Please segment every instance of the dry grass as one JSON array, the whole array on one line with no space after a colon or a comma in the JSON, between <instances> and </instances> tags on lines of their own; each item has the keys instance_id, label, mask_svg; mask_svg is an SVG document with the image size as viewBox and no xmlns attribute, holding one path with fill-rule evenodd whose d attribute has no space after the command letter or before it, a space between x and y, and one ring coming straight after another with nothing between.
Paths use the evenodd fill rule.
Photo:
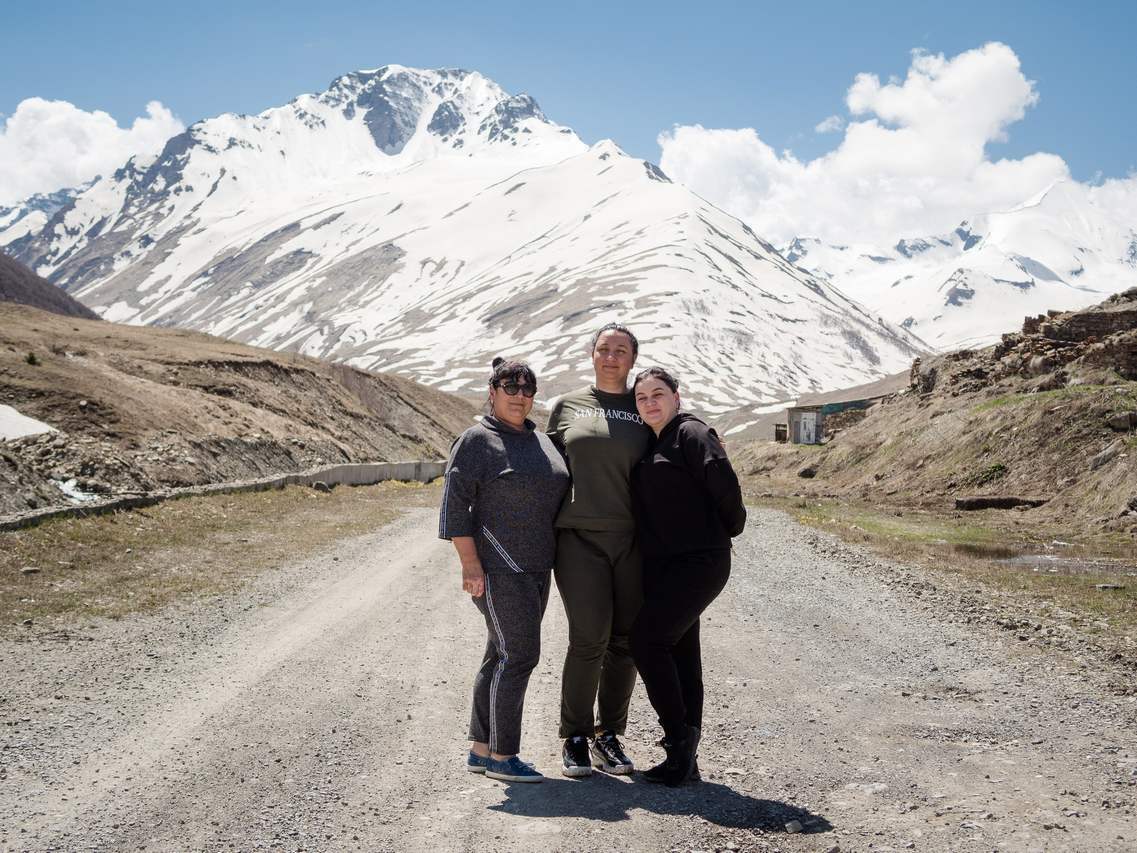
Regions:
<instances>
[{"instance_id":1,"label":"dry grass","mask_svg":"<svg viewBox=\"0 0 1137 853\"><path fill-rule=\"evenodd\" d=\"M297 486L282 490L180 499L145 509L92 518L55 520L30 529L0 534L0 635L20 631L26 620L61 628L95 617L118 619L130 613L152 611L173 602L230 592L255 575L306 556L339 539L373 531L394 519L404 507L437 504L438 487L391 482L368 487L340 487L328 494ZM31 566L41 571L26 575L22 569Z\"/></svg>"},{"instance_id":2,"label":"dry grass","mask_svg":"<svg viewBox=\"0 0 1137 853\"><path fill-rule=\"evenodd\" d=\"M923 510L903 509L833 500L771 498L759 502L788 512L802 523L837 534L845 540L863 544L887 559L921 565L976 591L995 591L1017 597L1034 610L1060 609L1072 615L1086 633L1106 635L1119 640L1137 635L1137 568L1131 536L1121 533L1103 533L1090 537L1077 537L1061 527L1043 528L1035 524L1015 526L1005 513L971 513L961 518ZM1008 557L1039 552L1090 563L1082 569L1052 571L1004 562ZM1091 566L1094 560L1116 560L1116 570L1105 571ZM1099 590L1101 584L1125 586L1120 590Z\"/></svg>"}]
</instances>

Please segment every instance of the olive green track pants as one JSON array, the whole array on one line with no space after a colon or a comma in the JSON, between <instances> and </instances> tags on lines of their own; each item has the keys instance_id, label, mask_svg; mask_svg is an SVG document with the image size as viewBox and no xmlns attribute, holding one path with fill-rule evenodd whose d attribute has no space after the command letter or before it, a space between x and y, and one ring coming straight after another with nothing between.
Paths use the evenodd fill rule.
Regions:
<instances>
[{"instance_id":1,"label":"olive green track pants","mask_svg":"<svg viewBox=\"0 0 1137 853\"><path fill-rule=\"evenodd\" d=\"M566 611L569 628L569 646L563 670L560 737L591 736L597 731L610 730L622 735L625 731L631 694L635 683L636 671L629 644L630 632L643 600L641 559L632 531L595 531L559 529L557 539L557 551L554 577Z\"/></svg>"}]
</instances>

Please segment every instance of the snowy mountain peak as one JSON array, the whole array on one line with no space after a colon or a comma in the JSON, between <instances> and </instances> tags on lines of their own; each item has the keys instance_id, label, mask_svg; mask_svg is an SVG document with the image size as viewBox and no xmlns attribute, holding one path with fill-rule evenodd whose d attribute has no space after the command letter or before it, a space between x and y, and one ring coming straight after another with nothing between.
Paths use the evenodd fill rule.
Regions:
<instances>
[{"instance_id":1,"label":"snowy mountain peak","mask_svg":"<svg viewBox=\"0 0 1137 853\"><path fill-rule=\"evenodd\" d=\"M298 114L308 114L311 101L339 109L348 121L361 117L378 149L390 157L403 153L417 136L425 134L453 150L467 149L480 143L504 143L516 146L522 135L543 132L575 137L568 128L559 128L547 119L534 99L526 94L510 95L494 82L475 72L458 69L423 70L388 64L378 69L354 72L337 77L323 94L298 98L291 105ZM426 153L430 146L419 145L416 154Z\"/></svg>"}]
</instances>

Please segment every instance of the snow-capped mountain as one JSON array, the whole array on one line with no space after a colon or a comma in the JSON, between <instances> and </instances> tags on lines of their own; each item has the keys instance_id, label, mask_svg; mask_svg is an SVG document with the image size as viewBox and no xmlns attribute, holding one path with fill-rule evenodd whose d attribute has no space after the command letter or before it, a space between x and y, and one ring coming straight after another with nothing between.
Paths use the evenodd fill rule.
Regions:
<instances>
[{"instance_id":1,"label":"snow-capped mountain","mask_svg":"<svg viewBox=\"0 0 1137 853\"><path fill-rule=\"evenodd\" d=\"M79 187L62 189L49 193L34 195L12 206L7 207L0 205L0 247L6 247L29 235L34 235L42 229L55 213L69 204L77 196L92 185L93 181Z\"/></svg>"},{"instance_id":2,"label":"snow-capped mountain","mask_svg":"<svg viewBox=\"0 0 1137 853\"><path fill-rule=\"evenodd\" d=\"M748 228L607 140L588 147L570 130L548 120L528 95L510 95L476 72L388 67L341 76L328 90L252 116L223 115L191 126L150 162L131 161L81 194L38 233L8 245L8 250L111 320L189 327L253 344L344 360L362 367L395 371L449 391L480 392L494 354L528 357L542 379L542 398L580 384L589 376L586 341L596 326L618 317L641 335L643 362L667 364L680 372L687 393L709 411L759 407L812 391L857 384L906 367L921 345L833 288L794 267Z\"/></svg>"},{"instance_id":3,"label":"snow-capped mountain","mask_svg":"<svg viewBox=\"0 0 1137 853\"><path fill-rule=\"evenodd\" d=\"M1015 209L975 217L948 234L899 241L890 248L830 245L812 238L796 238L782 249L787 259L822 279L837 284L848 294L912 332L938 350L987 344L1020 327L1023 317L1051 310L1073 310L1086 307L1137 284L1137 223L1120 223L1096 203L1092 188L1062 180Z\"/></svg>"}]
</instances>

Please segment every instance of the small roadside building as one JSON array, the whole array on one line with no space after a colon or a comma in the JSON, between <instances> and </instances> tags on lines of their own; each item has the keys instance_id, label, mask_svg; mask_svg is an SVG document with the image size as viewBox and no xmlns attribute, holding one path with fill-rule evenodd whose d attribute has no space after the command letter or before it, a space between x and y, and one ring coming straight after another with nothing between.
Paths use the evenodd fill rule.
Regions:
<instances>
[{"instance_id":1,"label":"small roadside building","mask_svg":"<svg viewBox=\"0 0 1137 853\"><path fill-rule=\"evenodd\" d=\"M787 431L790 442L798 444L819 444L823 435L824 415L823 406L795 406L787 409Z\"/></svg>"},{"instance_id":2,"label":"small roadside building","mask_svg":"<svg viewBox=\"0 0 1137 853\"><path fill-rule=\"evenodd\" d=\"M793 406L786 409L786 425L776 425L775 440L787 440L799 444L821 444L836 431L843 429L863 418L869 409L906 388L908 383L908 373L899 373L874 382L838 391L804 396ZM780 439L777 432L781 426L787 439Z\"/></svg>"},{"instance_id":3,"label":"small roadside building","mask_svg":"<svg viewBox=\"0 0 1137 853\"><path fill-rule=\"evenodd\" d=\"M837 430L845 428L863 418L869 409L889 395L883 395L878 397L851 399L818 404L793 406L787 409L787 429L789 441L798 444L821 444Z\"/></svg>"}]
</instances>

